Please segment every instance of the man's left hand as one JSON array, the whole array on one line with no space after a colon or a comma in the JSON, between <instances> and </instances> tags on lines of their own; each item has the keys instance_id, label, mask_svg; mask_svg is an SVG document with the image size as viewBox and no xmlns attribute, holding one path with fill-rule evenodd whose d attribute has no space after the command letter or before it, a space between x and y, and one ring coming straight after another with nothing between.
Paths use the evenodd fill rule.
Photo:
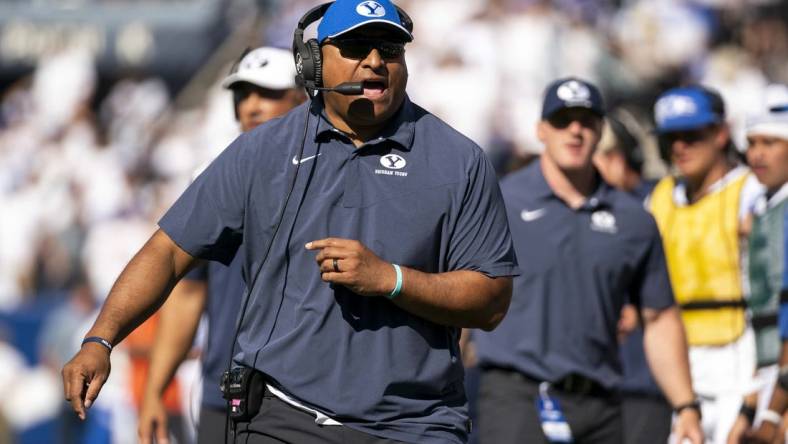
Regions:
<instances>
[{"instance_id":1,"label":"man's left hand","mask_svg":"<svg viewBox=\"0 0 788 444\"><path fill-rule=\"evenodd\" d=\"M321 273L321 277L324 281L342 285L357 294L367 296L380 296L389 294L394 288L396 283L396 273L394 267L389 263L381 259L360 242L356 240L336 238L326 238L306 243L307 250L319 250L316 260Z\"/></svg>"},{"instance_id":2,"label":"man's left hand","mask_svg":"<svg viewBox=\"0 0 788 444\"><path fill-rule=\"evenodd\" d=\"M673 433L676 439L675 442L682 443L684 439L688 439L694 444L704 444L704 438L701 426L700 419L700 415L698 411L693 409L683 409L679 415L674 426Z\"/></svg>"}]
</instances>

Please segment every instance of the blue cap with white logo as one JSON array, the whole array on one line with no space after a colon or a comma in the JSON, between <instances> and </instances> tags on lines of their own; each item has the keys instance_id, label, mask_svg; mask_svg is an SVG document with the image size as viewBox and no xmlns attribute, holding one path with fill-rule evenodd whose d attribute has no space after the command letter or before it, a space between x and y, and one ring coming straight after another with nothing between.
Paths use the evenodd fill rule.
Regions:
<instances>
[{"instance_id":1,"label":"blue cap with white logo","mask_svg":"<svg viewBox=\"0 0 788 444\"><path fill-rule=\"evenodd\" d=\"M586 108L600 116L605 116L604 104L600 91L591 83L575 77L570 77L557 80L550 84L546 90L542 110L542 119L546 119L559 110L567 108Z\"/></svg>"},{"instance_id":2,"label":"blue cap with white logo","mask_svg":"<svg viewBox=\"0 0 788 444\"><path fill-rule=\"evenodd\" d=\"M700 86L689 86L668 90L659 97L654 108L654 116L658 133L667 133L700 129L706 126L719 123L724 120L725 114L724 103L719 93L706 87Z\"/></svg>"},{"instance_id":3,"label":"blue cap with white logo","mask_svg":"<svg viewBox=\"0 0 788 444\"><path fill-rule=\"evenodd\" d=\"M400 16L395 6L388 0L337 0L326 11L317 29L317 39L320 44L327 38L333 38L363 26L371 24L378 24L391 27L400 33L404 41L409 42L413 40L412 34L403 26Z\"/></svg>"}]
</instances>

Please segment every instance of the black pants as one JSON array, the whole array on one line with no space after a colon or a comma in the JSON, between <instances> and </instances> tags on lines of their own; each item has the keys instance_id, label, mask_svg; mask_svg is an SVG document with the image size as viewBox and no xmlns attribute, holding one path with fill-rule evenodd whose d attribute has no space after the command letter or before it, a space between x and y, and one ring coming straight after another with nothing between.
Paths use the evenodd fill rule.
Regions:
<instances>
[{"instance_id":1,"label":"black pants","mask_svg":"<svg viewBox=\"0 0 788 444\"><path fill-rule=\"evenodd\" d=\"M309 413L294 407L280 400L266 390L260 411L249 423L239 423L235 440L236 444L277 444L281 443L304 444L393 444L398 442L360 432L344 426L321 426L315 423L315 416Z\"/></svg>"},{"instance_id":2,"label":"black pants","mask_svg":"<svg viewBox=\"0 0 788 444\"><path fill-rule=\"evenodd\" d=\"M666 444L671 431L672 408L664 398L655 396L624 394L622 398L622 411L624 426L624 443Z\"/></svg>"},{"instance_id":3,"label":"black pants","mask_svg":"<svg viewBox=\"0 0 788 444\"><path fill-rule=\"evenodd\" d=\"M225 431L226 413L226 408L214 408L203 405L200 411L199 424L197 434L198 444L224 444L225 440L224 435ZM231 436L228 432L229 437L226 442L232 442ZM229 433L229 423L227 429Z\"/></svg>"},{"instance_id":4,"label":"black pants","mask_svg":"<svg viewBox=\"0 0 788 444\"><path fill-rule=\"evenodd\" d=\"M481 444L548 443L543 433L536 405L536 401L539 395L538 383L517 372L500 369L483 369L479 397L479 436ZM615 396L598 396L574 394L551 389L549 394L557 399L572 432L574 443L622 444L623 440L622 421L620 399Z\"/></svg>"}]
</instances>

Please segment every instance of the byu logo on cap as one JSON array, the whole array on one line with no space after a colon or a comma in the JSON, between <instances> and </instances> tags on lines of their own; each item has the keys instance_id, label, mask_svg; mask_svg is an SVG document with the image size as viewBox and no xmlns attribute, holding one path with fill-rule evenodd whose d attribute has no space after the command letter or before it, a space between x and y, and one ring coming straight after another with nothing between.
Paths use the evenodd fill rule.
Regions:
<instances>
[{"instance_id":1,"label":"byu logo on cap","mask_svg":"<svg viewBox=\"0 0 788 444\"><path fill-rule=\"evenodd\" d=\"M655 117L659 125L663 125L666 120L684 116L695 115L698 111L698 107L694 100L690 97L682 95L669 95L659 100L655 106Z\"/></svg>"},{"instance_id":2,"label":"byu logo on cap","mask_svg":"<svg viewBox=\"0 0 788 444\"><path fill-rule=\"evenodd\" d=\"M241 64L241 68L245 70L255 69L258 68L262 68L269 64L269 57L267 53L263 51L251 51L247 56L242 59Z\"/></svg>"},{"instance_id":3,"label":"byu logo on cap","mask_svg":"<svg viewBox=\"0 0 788 444\"><path fill-rule=\"evenodd\" d=\"M380 160L380 164L386 168L391 169L400 169L405 167L407 163L405 159L399 155L393 154L389 154L384 156Z\"/></svg>"},{"instance_id":4,"label":"byu logo on cap","mask_svg":"<svg viewBox=\"0 0 788 444\"><path fill-rule=\"evenodd\" d=\"M575 80L570 80L560 85L555 94L562 100L568 102L584 102L589 100L591 95L590 91L587 86Z\"/></svg>"},{"instance_id":5,"label":"byu logo on cap","mask_svg":"<svg viewBox=\"0 0 788 444\"><path fill-rule=\"evenodd\" d=\"M380 4L374 1L365 1L358 4L356 8L356 12L361 15L367 17L380 17L384 16L386 12L384 7Z\"/></svg>"}]
</instances>

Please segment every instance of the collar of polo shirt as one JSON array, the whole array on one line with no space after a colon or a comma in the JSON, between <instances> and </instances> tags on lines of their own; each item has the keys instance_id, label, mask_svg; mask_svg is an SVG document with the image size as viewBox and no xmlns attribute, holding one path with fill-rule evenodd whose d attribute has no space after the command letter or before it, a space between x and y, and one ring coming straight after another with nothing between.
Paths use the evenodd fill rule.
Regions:
<instances>
[{"instance_id":1,"label":"collar of polo shirt","mask_svg":"<svg viewBox=\"0 0 788 444\"><path fill-rule=\"evenodd\" d=\"M415 124L418 117L418 110L416 106L411 103L407 95L406 95L401 107L379 134L378 140L384 139L393 141L400 145L402 149L408 151L411 149L415 136ZM326 115L322 98L319 96L314 99L313 113L319 117L314 136L314 141L319 142L323 141L335 134L345 134L333 126ZM372 140L367 143L374 143L376 140Z\"/></svg>"},{"instance_id":2,"label":"collar of polo shirt","mask_svg":"<svg viewBox=\"0 0 788 444\"><path fill-rule=\"evenodd\" d=\"M552 190L546 180L542 172L541 165L541 159L536 159L529 168L538 168L538 174L534 177L534 182L529 189L529 194L540 200L546 200L554 198L561 200ZM613 187L606 183L596 171L597 184L594 190L589 196L582 208L588 205L595 208L601 206L612 206L611 195Z\"/></svg>"}]
</instances>

